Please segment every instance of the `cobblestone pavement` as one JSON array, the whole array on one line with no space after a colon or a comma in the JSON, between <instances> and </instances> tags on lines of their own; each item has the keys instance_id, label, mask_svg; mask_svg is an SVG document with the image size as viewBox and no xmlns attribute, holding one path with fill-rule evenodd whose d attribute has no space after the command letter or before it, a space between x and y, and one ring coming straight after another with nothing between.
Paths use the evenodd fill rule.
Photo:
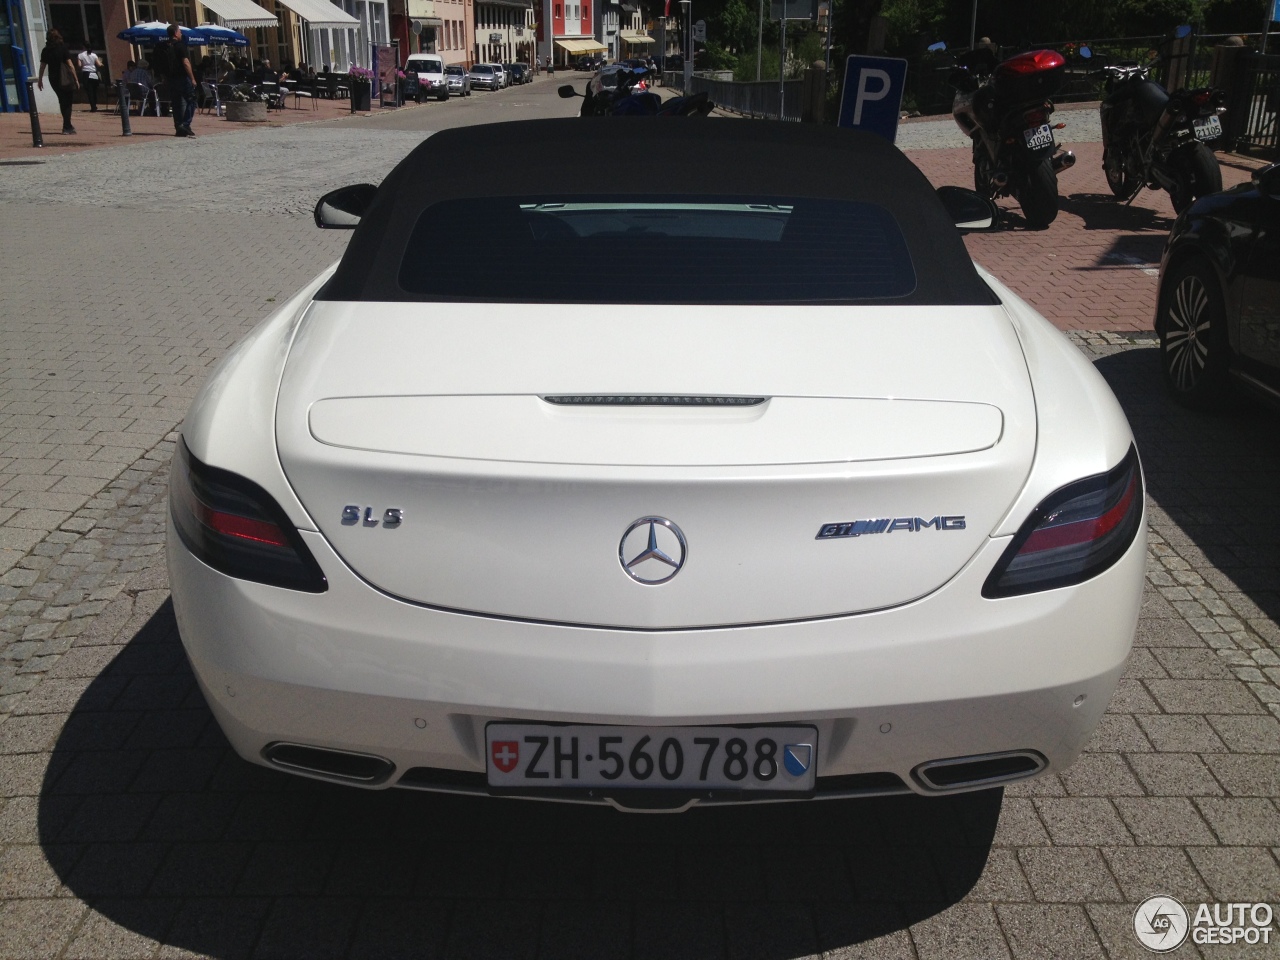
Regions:
<instances>
[{"instance_id":1,"label":"cobblestone pavement","mask_svg":"<svg viewBox=\"0 0 1280 960\"><path fill-rule=\"evenodd\" d=\"M1165 400L1150 336L1109 332L1071 334L1120 396L1139 440L1151 498L1148 588L1130 668L1089 751L1068 771L1015 788L947 799L901 798L775 806L646 817L578 807L337 788L250 766L232 755L196 689L177 637L162 564L165 477L178 419L211 365L257 319L339 252L346 235L316 231L284 202L269 215L132 198L73 200L71 180L57 203L0 198L3 222L32 225L0 242L8 273L0 294L0 635L0 957L762 957L1146 957L1131 931L1134 906L1151 893L1199 901L1280 902L1280 524L1271 503L1280 473L1275 414L1249 405L1216 419L1188 414ZM1268 957L1267 947L1203 948L1204 956ZM1053 275L1032 303L1057 295Z\"/></svg>"}]
</instances>

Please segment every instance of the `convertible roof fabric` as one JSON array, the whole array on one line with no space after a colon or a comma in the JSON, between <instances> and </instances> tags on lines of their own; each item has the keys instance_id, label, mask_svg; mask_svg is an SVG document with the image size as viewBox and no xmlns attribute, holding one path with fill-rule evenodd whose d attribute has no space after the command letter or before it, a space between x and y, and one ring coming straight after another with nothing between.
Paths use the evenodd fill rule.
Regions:
<instances>
[{"instance_id":1,"label":"convertible roof fabric","mask_svg":"<svg viewBox=\"0 0 1280 960\"><path fill-rule=\"evenodd\" d=\"M828 198L869 202L886 208L898 222L917 274L916 290L907 297L876 302L899 305L989 305L999 301L978 275L959 234L928 180L897 147L872 134L831 127L759 120L730 122L707 118L576 118L518 121L448 129L428 137L389 173L354 233L339 266L316 299L360 301L417 301L423 297L400 287L397 271L421 212L439 200L502 196L561 200L574 196L624 195L637 197L704 196ZM663 303L660 269L640 283L619 284L620 292L645 288L634 302ZM644 163L608 162L564 164L565 155L604 158L644 157Z\"/></svg>"}]
</instances>

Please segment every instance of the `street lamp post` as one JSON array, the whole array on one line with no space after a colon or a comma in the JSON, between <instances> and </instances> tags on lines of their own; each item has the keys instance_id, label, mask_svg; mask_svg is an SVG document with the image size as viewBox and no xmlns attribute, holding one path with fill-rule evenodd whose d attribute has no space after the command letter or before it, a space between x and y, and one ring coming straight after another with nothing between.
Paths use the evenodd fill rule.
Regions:
<instances>
[{"instance_id":1,"label":"street lamp post","mask_svg":"<svg viewBox=\"0 0 1280 960\"><path fill-rule=\"evenodd\" d=\"M684 88L682 93L687 96L690 92L688 88L693 69L692 40L691 0L679 0L684 12L686 21L685 28L684 58Z\"/></svg>"}]
</instances>

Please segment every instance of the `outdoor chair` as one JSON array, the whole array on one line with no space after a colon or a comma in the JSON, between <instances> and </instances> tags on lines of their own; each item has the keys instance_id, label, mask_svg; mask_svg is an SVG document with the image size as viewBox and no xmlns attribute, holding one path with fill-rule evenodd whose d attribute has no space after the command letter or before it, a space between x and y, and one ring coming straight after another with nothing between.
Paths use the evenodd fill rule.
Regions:
<instances>
[{"instance_id":1,"label":"outdoor chair","mask_svg":"<svg viewBox=\"0 0 1280 960\"><path fill-rule=\"evenodd\" d=\"M217 89L214 84L207 82L201 82L200 87L200 107L206 114L211 113L221 114L221 104Z\"/></svg>"},{"instance_id":2,"label":"outdoor chair","mask_svg":"<svg viewBox=\"0 0 1280 960\"><path fill-rule=\"evenodd\" d=\"M270 82L264 82L257 87L260 92L268 97L267 104L269 109L281 109L284 105L284 93L281 87L278 83Z\"/></svg>"},{"instance_id":3,"label":"outdoor chair","mask_svg":"<svg viewBox=\"0 0 1280 960\"><path fill-rule=\"evenodd\" d=\"M296 81L292 91L294 98L294 107L299 109L299 102L301 98L307 98L310 102L312 109L318 110L317 98L316 81L309 79Z\"/></svg>"},{"instance_id":4,"label":"outdoor chair","mask_svg":"<svg viewBox=\"0 0 1280 960\"><path fill-rule=\"evenodd\" d=\"M168 83L159 83L151 89L155 108L156 116L168 115L171 111L171 96Z\"/></svg>"},{"instance_id":5,"label":"outdoor chair","mask_svg":"<svg viewBox=\"0 0 1280 960\"><path fill-rule=\"evenodd\" d=\"M137 105L137 116L144 116L148 100L154 99L154 90L144 84L130 81L127 85L130 99L130 106ZM158 101L156 107L156 115L159 115Z\"/></svg>"}]
</instances>

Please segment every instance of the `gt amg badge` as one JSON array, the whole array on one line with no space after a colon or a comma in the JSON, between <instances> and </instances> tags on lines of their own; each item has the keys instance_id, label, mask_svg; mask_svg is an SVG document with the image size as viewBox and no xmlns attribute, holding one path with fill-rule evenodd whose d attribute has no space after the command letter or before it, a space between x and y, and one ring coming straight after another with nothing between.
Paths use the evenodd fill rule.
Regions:
<instances>
[{"instance_id":1,"label":"gt amg badge","mask_svg":"<svg viewBox=\"0 0 1280 960\"><path fill-rule=\"evenodd\" d=\"M928 520L916 517L869 519L825 524L820 527L815 539L828 539L856 537L866 534L891 533L897 531L917 532L930 527L937 531L965 529L965 516L936 516Z\"/></svg>"}]
</instances>

